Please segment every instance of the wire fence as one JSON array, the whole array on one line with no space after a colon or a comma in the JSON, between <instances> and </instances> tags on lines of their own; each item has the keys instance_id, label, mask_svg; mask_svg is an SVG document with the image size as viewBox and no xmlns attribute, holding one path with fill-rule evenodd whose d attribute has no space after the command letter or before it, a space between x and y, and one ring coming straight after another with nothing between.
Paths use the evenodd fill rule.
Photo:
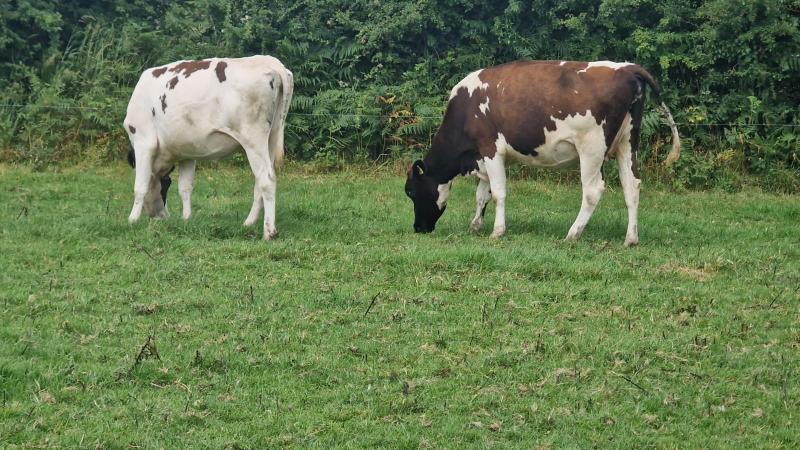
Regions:
<instances>
[{"instance_id":1,"label":"wire fence","mask_svg":"<svg viewBox=\"0 0 800 450\"><path fill-rule=\"evenodd\" d=\"M418 119L432 119L441 120L442 116L411 115L403 114L365 114L343 113L307 113L289 112L288 116L319 117L331 118L336 117L371 118L378 118L395 119L399 118ZM63 105L34 105L12 104L0 105L0 109L25 109L29 108L36 109L67 110L86 110L97 111L124 110L127 108L121 107L98 107ZM685 122L676 122L677 126L700 127L764 127L787 128L800 128L800 124L741 123ZM667 125L667 121L661 121L661 125Z\"/></svg>"}]
</instances>

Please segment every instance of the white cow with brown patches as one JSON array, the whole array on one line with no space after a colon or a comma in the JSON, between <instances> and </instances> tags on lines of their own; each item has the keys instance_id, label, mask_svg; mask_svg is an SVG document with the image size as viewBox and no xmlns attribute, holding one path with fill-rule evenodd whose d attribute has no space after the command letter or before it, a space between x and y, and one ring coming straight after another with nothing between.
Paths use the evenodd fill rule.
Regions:
<instances>
[{"instance_id":1,"label":"white cow with brown patches","mask_svg":"<svg viewBox=\"0 0 800 450\"><path fill-rule=\"evenodd\" d=\"M244 225L254 225L264 208L264 239L269 240L277 234L275 218L276 168L284 156L284 127L293 92L293 76L278 59L270 56L253 56L239 59L213 58L197 61L180 61L144 71L135 88L128 106L124 125L133 147L129 155L129 161L136 171L134 187L135 201L129 218L131 222L138 220L143 208L150 217L167 217L166 196L170 181L168 174L176 164L179 169L178 186L183 205L183 219L191 216L191 197L197 160L217 161L239 151L244 151L255 176L254 201Z\"/></svg>"},{"instance_id":2,"label":"white cow with brown patches","mask_svg":"<svg viewBox=\"0 0 800 450\"><path fill-rule=\"evenodd\" d=\"M406 193L414 202L415 232L432 232L445 209L452 182L457 175L477 174L480 179L476 194L477 210L469 231L481 230L486 206L493 198L496 212L492 238L505 235L506 165L515 162L543 168L563 169L580 166L583 196L580 213L566 236L567 241L579 238L602 196L605 186L602 174L603 163L614 156L618 160L620 177L628 210L628 224L625 245L638 244L638 212L640 181L637 162L640 129L644 108L646 86L650 87L662 110L666 113L672 132L672 148L666 160L667 167L679 157L680 143L676 125L661 98L657 85L649 73L635 64L604 61L595 62L539 61L521 60L477 71L468 75L452 89L443 120L424 159L414 162L408 169Z\"/></svg>"}]
</instances>

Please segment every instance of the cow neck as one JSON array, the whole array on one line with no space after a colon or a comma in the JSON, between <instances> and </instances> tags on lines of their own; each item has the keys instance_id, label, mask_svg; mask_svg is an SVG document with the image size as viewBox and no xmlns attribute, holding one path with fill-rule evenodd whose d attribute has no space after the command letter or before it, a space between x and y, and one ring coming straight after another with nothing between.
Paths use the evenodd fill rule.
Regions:
<instances>
[{"instance_id":1,"label":"cow neck","mask_svg":"<svg viewBox=\"0 0 800 450\"><path fill-rule=\"evenodd\" d=\"M435 158L426 158L424 160L426 171L426 175L433 178L439 185L447 184L459 175L459 170L454 161L446 162L448 161L441 161Z\"/></svg>"},{"instance_id":2,"label":"cow neck","mask_svg":"<svg viewBox=\"0 0 800 450\"><path fill-rule=\"evenodd\" d=\"M452 150L455 146L442 142L441 137L437 134L434 139L431 148L423 160L428 176L432 177L440 185L447 184L458 176L461 172L461 155Z\"/></svg>"}]
</instances>

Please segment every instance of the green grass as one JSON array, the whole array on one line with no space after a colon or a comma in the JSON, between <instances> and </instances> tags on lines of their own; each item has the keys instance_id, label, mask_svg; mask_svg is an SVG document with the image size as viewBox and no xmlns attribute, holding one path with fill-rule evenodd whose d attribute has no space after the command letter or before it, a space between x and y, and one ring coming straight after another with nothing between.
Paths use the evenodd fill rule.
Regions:
<instances>
[{"instance_id":1,"label":"green grass","mask_svg":"<svg viewBox=\"0 0 800 450\"><path fill-rule=\"evenodd\" d=\"M562 242L580 207L579 186L520 180L510 181L506 238L489 240L493 210L490 206L483 235L466 234L474 209L474 179L458 179L445 214L433 235L413 234L411 202L403 195L403 170L314 174L305 167L287 167L278 174L278 240L261 242L261 229L241 226L251 203L252 177L247 168L201 168L197 177L192 220L181 221L178 192L170 192L173 218L128 224L134 174L121 166L99 170L34 173L19 167L0 166L0 447L197 448L343 447L396 448L565 448L792 448L800 439L800 203L796 197L771 195L752 190L737 194L669 192L644 184L639 225L641 246L623 249L626 215L620 187L611 185L579 243Z\"/></svg>"}]
</instances>

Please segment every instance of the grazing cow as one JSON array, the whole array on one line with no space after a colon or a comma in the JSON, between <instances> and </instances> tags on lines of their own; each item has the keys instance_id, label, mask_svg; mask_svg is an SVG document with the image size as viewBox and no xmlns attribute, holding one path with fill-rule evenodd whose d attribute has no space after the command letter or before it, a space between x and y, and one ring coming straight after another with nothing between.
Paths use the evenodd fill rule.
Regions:
<instances>
[{"instance_id":1,"label":"grazing cow","mask_svg":"<svg viewBox=\"0 0 800 450\"><path fill-rule=\"evenodd\" d=\"M284 125L293 92L293 76L278 59L270 56L254 56L240 59L214 58L196 61L180 61L144 71L132 94L124 124L132 145L129 161L136 171L134 189L135 199L129 222L139 220L143 208L150 217L169 217L166 205L166 193L171 181L168 174L177 163L179 169L178 186L183 205L183 219L191 216L191 194L193 189L196 160L217 161L239 151L244 150L255 177L254 202L244 225L255 225L264 207L264 239L269 240L277 234L275 218L276 168L284 156Z\"/></svg>"},{"instance_id":2,"label":"grazing cow","mask_svg":"<svg viewBox=\"0 0 800 450\"><path fill-rule=\"evenodd\" d=\"M409 166L405 191L414 202L415 232L430 233L445 209L452 182L457 175L477 174L480 179L476 193L477 211L469 230L474 232L482 228L485 209L490 199L494 199L496 214L492 238L505 235L506 165L516 161L537 167L561 169L580 165L583 195L580 213L566 236L566 240L579 239L604 190L602 164L613 156L618 160L620 177L628 210L628 228L624 245L638 244L637 215L641 182L637 165L637 152L647 84L666 114L672 131L672 147L665 164L670 166L679 156L680 144L676 125L661 99L657 85L649 73L632 63L543 61L521 60L472 72L452 89L445 114L427 155Z\"/></svg>"}]
</instances>

